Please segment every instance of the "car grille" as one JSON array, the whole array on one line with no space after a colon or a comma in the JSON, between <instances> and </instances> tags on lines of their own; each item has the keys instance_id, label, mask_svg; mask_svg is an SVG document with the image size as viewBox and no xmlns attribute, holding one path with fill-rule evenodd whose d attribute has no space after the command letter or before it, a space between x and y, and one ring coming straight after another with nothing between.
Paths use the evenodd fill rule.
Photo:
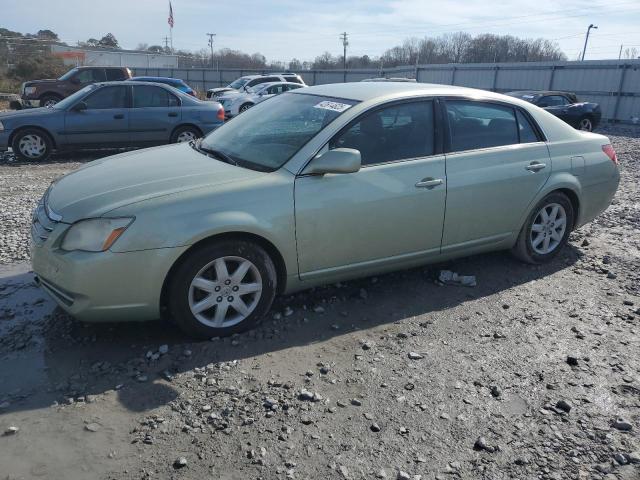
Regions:
<instances>
[{"instance_id":1,"label":"car grille","mask_svg":"<svg viewBox=\"0 0 640 480\"><path fill-rule=\"evenodd\" d=\"M32 218L31 232L32 240L36 246L41 246L47 239L57 223L59 223L59 219L54 221L48 213L46 206L46 199L47 195L45 194L33 211Z\"/></svg>"}]
</instances>

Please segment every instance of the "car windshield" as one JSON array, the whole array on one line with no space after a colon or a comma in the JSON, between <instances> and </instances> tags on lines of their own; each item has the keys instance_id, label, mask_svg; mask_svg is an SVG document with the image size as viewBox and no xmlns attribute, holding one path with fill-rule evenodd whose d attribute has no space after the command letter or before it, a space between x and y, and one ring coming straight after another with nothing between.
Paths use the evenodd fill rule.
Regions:
<instances>
[{"instance_id":1,"label":"car windshield","mask_svg":"<svg viewBox=\"0 0 640 480\"><path fill-rule=\"evenodd\" d=\"M73 105L79 100L84 97L88 93L99 86L95 84L87 86L73 94L65 98L51 107L52 108L57 109L64 110Z\"/></svg>"},{"instance_id":2,"label":"car windshield","mask_svg":"<svg viewBox=\"0 0 640 480\"><path fill-rule=\"evenodd\" d=\"M236 89L239 89L249 82L249 79L244 77L236 80L228 85L228 87Z\"/></svg>"},{"instance_id":3,"label":"car windshield","mask_svg":"<svg viewBox=\"0 0 640 480\"><path fill-rule=\"evenodd\" d=\"M352 100L347 100L304 94L285 93L258 104L212 132L201 142L202 148L219 152L230 158L240 166L263 171L272 171L281 167L312 138L325 127L357 102Z\"/></svg>"},{"instance_id":4,"label":"car windshield","mask_svg":"<svg viewBox=\"0 0 640 480\"><path fill-rule=\"evenodd\" d=\"M71 78L78 70L77 68L74 68L64 74L60 77L59 76L59 80L67 80Z\"/></svg>"}]
</instances>

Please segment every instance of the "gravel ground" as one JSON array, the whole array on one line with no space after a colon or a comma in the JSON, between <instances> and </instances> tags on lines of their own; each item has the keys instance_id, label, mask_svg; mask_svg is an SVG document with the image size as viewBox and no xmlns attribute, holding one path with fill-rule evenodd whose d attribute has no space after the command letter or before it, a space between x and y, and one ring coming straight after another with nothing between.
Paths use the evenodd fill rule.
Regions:
<instances>
[{"instance_id":1,"label":"gravel ground","mask_svg":"<svg viewBox=\"0 0 640 480\"><path fill-rule=\"evenodd\" d=\"M86 158L62 159L37 166L0 161L0 263L0 436L0 462L3 478L204 479L372 479L640 479L640 130L618 127L606 129L620 157L622 181L613 205L594 222L573 233L565 251L550 265L526 266L501 253L482 255L435 266L320 288L278 300L270 317L256 330L232 338L193 343L168 324L81 325L64 315L34 286L25 261L30 209L52 179L77 167ZM440 267L477 276L477 288L441 286L434 281Z\"/></svg>"}]
</instances>

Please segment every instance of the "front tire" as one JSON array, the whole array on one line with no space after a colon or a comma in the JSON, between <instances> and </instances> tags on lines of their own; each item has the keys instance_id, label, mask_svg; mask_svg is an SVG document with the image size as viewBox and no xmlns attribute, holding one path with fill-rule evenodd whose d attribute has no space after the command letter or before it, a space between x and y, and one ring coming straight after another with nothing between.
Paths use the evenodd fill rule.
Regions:
<instances>
[{"instance_id":1,"label":"front tire","mask_svg":"<svg viewBox=\"0 0 640 480\"><path fill-rule=\"evenodd\" d=\"M244 331L255 326L269 310L273 302L277 286L277 278L275 266L268 254L258 245L243 241L222 241L209 244L192 252L182 261L173 274L168 288L170 313L180 328L188 334L202 338L225 336Z\"/></svg>"},{"instance_id":2,"label":"front tire","mask_svg":"<svg viewBox=\"0 0 640 480\"><path fill-rule=\"evenodd\" d=\"M16 158L22 161L29 161L33 162L46 160L51 154L53 147L52 141L48 134L41 130L33 128L28 128L18 132L13 139L12 144L12 149Z\"/></svg>"},{"instance_id":3,"label":"front tire","mask_svg":"<svg viewBox=\"0 0 640 480\"><path fill-rule=\"evenodd\" d=\"M571 202L567 196L560 192L553 192L541 200L531 212L521 230L512 252L515 256L524 262L532 264L537 264L549 262L560 252L566 243L574 223L574 210Z\"/></svg>"},{"instance_id":4,"label":"front tire","mask_svg":"<svg viewBox=\"0 0 640 480\"><path fill-rule=\"evenodd\" d=\"M242 105L241 105L239 109L239 113L245 112L247 110L253 106L253 104L251 103L246 103Z\"/></svg>"}]
</instances>

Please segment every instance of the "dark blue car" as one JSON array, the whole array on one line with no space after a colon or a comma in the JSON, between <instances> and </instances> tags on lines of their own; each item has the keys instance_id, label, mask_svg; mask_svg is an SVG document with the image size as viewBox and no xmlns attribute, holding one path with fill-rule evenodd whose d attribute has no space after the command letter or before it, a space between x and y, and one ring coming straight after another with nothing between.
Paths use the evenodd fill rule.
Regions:
<instances>
[{"instance_id":1,"label":"dark blue car","mask_svg":"<svg viewBox=\"0 0 640 480\"><path fill-rule=\"evenodd\" d=\"M131 80L166 84L175 88L183 92L195 97L196 93L187 83L180 79L165 77L154 77L143 76L139 77L133 77Z\"/></svg>"},{"instance_id":2,"label":"dark blue car","mask_svg":"<svg viewBox=\"0 0 640 480\"><path fill-rule=\"evenodd\" d=\"M224 109L219 102L201 101L163 84L143 82L108 82L92 84L86 87L49 108L34 108L12 112L0 113L0 152L11 147L16 157L22 160L36 161L46 159L53 150L64 150L86 148L137 147L190 141L208 133L222 124L224 120Z\"/></svg>"}]
</instances>

